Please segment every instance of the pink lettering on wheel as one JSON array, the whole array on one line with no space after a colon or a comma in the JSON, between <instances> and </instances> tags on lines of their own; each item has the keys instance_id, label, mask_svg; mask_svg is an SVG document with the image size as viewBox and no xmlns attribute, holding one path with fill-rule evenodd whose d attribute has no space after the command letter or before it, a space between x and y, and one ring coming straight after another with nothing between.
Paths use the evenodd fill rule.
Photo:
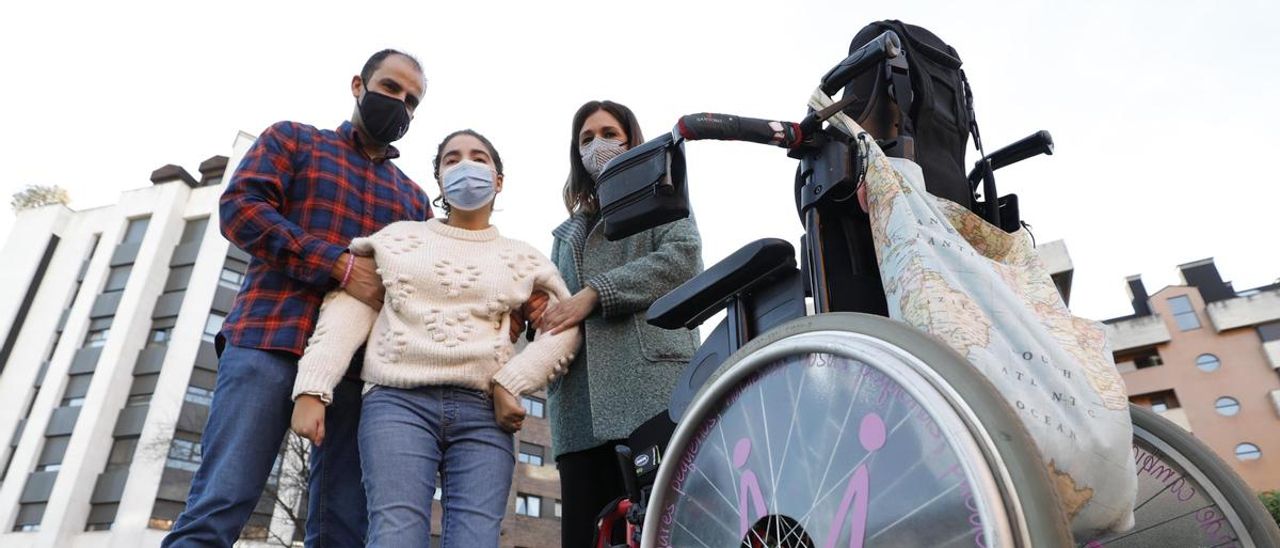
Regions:
<instances>
[{"instance_id":1,"label":"pink lettering on wheel","mask_svg":"<svg viewBox=\"0 0 1280 548\"><path fill-rule=\"evenodd\" d=\"M825 544L823 548L834 548L837 539L842 531L852 505L850 548L862 548L865 536L868 508L869 472L865 461L855 469L842 499ZM859 439L863 448L870 454L881 448L886 441L886 427L879 415L873 412L867 415L862 419L859 430Z\"/></svg>"},{"instance_id":2,"label":"pink lettering on wheel","mask_svg":"<svg viewBox=\"0 0 1280 548\"><path fill-rule=\"evenodd\" d=\"M763 498L758 479L753 471L746 469L742 474L739 484L740 539L745 537L753 520L749 520L747 503L749 494L754 505L757 520L767 516L768 510ZM751 442L749 438L743 436L735 445L733 457L734 468L742 471L751 452Z\"/></svg>"}]
</instances>

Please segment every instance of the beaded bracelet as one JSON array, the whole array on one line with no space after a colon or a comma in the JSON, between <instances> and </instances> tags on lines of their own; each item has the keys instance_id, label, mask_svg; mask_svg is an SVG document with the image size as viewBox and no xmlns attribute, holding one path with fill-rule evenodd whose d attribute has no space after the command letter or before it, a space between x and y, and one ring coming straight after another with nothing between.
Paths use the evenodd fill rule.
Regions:
<instances>
[{"instance_id":1,"label":"beaded bracelet","mask_svg":"<svg viewBox=\"0 0 1280 548\"><path fill-rule=\"evenodd\" d=\"M348 284L353 268L355 260L355 255L348 253L348 259L344 275L340 283L340 288L345 288Z\"/></svg>"}]
</instances>

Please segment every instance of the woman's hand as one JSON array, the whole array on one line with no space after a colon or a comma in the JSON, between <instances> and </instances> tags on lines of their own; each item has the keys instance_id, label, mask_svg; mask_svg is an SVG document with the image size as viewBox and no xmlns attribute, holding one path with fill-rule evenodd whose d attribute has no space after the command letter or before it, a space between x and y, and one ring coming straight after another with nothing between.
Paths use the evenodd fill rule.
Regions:
<instances>
[{"instance_id":1,"label":"woman's hand","mask_svg":"<svg viewBox=\"0 0 1280 548\"><path fill-rule=\"evenodd\" d=\"M504 387L494 382L492 387L495 416L500 428L509 433L514 433L521 430L526 413L518 397L512 394Z\"/></svg>"},{"instance_id":2,"label":"woman's hand","mask_svg":"<svg viewBox=\"0 0 1280 548\"><path fill-rule=\"evenodd\" d=\"M551 334L557 334L565 330L578 325L595 309L599 301L599 296L595 288L588 286L563 302L548 304L537 327L541 331L545 330Z\"/></svg>"},{"instance_id":3,"label":"woman's hand","mask_svg":"<svg viewBox=\"0 0 1280 548\"><path fill-rule=\"evenodd\" d=\"M319 397L311 394L303 394L296 399L291 424L292 431L300 436L309 440L317 447L321 445L325 435L325 421L326 407Z\"/></svg>"}]
</instances>

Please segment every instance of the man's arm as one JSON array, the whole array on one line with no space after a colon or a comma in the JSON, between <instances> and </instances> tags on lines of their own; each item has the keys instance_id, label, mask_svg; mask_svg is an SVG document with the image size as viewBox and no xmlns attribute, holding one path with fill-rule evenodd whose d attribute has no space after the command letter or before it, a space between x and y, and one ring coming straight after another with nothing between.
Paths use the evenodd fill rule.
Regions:
<instances>
[{"instance_id":1,"label":"man's arm","mask_svg":"<svg viewBox=\"0 0 1280 548\"><path fill-rule=\"evenodd\" d=\"M309 234L282 214L286 192L294 177L293 156L298 151L298 127L288 122L280 122L269 127L257 140L237 168L220 200L221 233L234 245L292 278L319 287L327 287L335 277L340 279L346 268L346 260L339 261L346 249Z\"/></svg>"}]
</instances>

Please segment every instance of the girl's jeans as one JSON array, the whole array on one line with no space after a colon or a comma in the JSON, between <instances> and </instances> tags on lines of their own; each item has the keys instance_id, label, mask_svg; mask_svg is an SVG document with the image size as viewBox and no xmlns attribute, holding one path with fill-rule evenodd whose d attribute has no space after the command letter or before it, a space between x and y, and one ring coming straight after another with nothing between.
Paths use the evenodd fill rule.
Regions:
<instances>
[{"instance_id":1,"label":"girl's jeans","mask_svg":"<svg viewBox=\"0 0 1280 548\"><path fill-rule=\"evenodd\" d=\"M450 386L431 386L409 389L376 386L364 396L358 436L369 515L368 547L426 546L430 545L432 500L440 473L443 509L442 547L497 547L515 465L513 436L503 431L496 422L491 396L480 391Z\"/></svg>"}]
</instances>

